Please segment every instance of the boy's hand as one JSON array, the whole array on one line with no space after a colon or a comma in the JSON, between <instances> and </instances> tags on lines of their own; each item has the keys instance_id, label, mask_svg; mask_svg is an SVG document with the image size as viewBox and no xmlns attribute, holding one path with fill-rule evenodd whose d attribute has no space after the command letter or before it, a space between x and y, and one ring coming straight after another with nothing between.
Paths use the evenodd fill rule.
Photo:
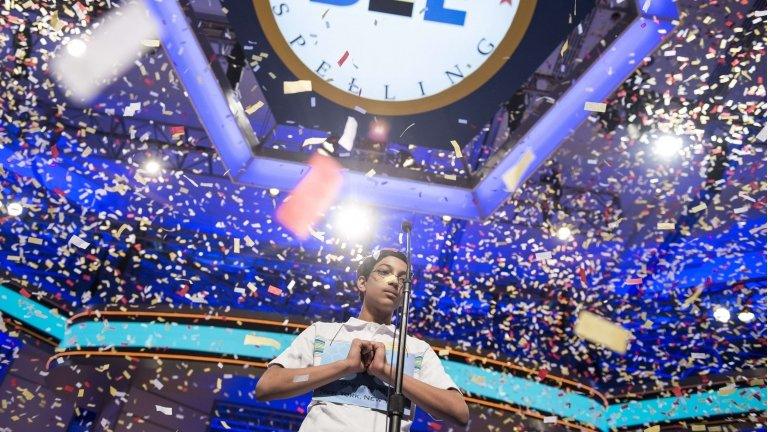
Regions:
<instances>
[{"instance_id":1,"label":"boy's hand","mask_svg":"<svg viewBox=\"0 0 768 432\"><path fill-rule=\"evenodd\" d=\"M384 344L380 342L372 342L372 347L374 351L373 358L367 370L367 372L384 382L390 384L393 379L391 366L387 363L385 354L386 350Z\"/></svg>"},{"instance_id":2,"label":"boy's hand","mask_svg":"<svg viewBox=\"0 0 768 432\"><path fill-rule=\"evenodd\" d=\"M374 357L374 350L372 342L354 338L352 342L346 360L348 373L362 373L367 371Z\"/></svg>"}]
</instances>

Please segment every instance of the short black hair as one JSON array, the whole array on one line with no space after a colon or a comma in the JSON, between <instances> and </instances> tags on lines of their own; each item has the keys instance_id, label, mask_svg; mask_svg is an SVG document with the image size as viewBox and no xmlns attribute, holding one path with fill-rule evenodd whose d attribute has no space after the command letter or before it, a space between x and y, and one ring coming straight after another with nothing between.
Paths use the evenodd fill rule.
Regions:
<instances>
[{"instance_id":1,"label":"short black hair","mask_svg":"<svg viewBox=\"0 0 768 432\"><path fill-rule=\"evenodd\" d=\"M386 257L393 256L407 263L407 258L404 253L395 249L381 249L376 251L371 255L363 259L359 265L357 271L357 278L363 277L363 278L367 279L375 266L379 262Z\"/></svg>"}]
</instances>

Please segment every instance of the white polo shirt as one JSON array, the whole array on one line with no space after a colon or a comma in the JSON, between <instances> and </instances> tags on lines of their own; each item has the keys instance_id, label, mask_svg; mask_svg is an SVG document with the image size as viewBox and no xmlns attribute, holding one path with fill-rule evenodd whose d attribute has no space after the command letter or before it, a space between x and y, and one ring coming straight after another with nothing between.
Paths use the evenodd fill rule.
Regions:
<instances>
[{"instance_id":1,"label":"white polo shirt","mask_svg":"<svg viewBox=\"0 0 768 432\"><path fill-rule=\"evenodd\" d=\"M320 355L325 347L333 342L351 342L354 338L384 343L388 347L392 346L395 329L393 325L386 325L368 322L352 317L345 323L316 322L299 334L285 351L271 361L269 365L278 364L286 368L303 368L320 364ZM333 403L313 399L309 405L307 414L298 432L386 432L387 424L387 416L385 412L359 406ZM428 343L408 335L406 342L406 353L421 359L420 366L414 370L414 378L441 389L459 389L453 380L446 374L438 357ZM403 419L400 431L405 432L410 430L412 419Z\"/></svg>"}]
</instances>

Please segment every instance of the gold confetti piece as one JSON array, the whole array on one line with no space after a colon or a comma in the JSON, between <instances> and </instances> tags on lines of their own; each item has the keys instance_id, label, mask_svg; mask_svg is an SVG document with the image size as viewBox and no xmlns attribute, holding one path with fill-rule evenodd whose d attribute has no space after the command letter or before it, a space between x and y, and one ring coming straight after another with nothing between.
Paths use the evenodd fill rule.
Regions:
<instances>
[{"instance_id":1,"label":"gold confetti piece","mask_svg":"<svg viewBox=\"0 0 768 432\"><path fill-rule=\"evenodd\" d=\"M552 424L557 423L557 416L547 416L543 418L543 422L546 424Z\"/></svg>"},{"instance_id":2,"label":"gold confetti piece","mask_svg":"<svg viewBox=\"0 0 768 432\"><path fill-rule=\"evenodd\" d=\"M450 352L450 350L449 348L446 348L439 350L438 353L439 356L448 356Z\"/></svg>"},{"instance_id":3,"label":"gold confetti piece","mask_svg":"<svg viewBox=\"0 0 768 432\"><path fill-rule=\"evenodd\" d=\"M585 102L584 109L585 111L604 113L606 110L606 105L605 103L597 102Z\"/></svg>"},{"instance_id":4,"label":"gold confetti piece","mask_svg":"<svg viewBox=\"0 0 768 432\"><path fill-rule=\"evenodd\" d=\"M675 223L673 222L661 222L657 223L657 229L662 230L674 230L675 228Z\"/></svg>"},{"instance_id":5,"label":"gold confetti piece","mask_svg":"<svg viewBox=\"0 0 768 432\"><path fill-rule=\"evenodd\" d=\"M627 347L632 335L629 331L620 326L609 321L602 317L587 311L581 311L574 329L575 333L580 337L594 343L605 347L615 352L622 354L626 353Z\"/></svg>"},{"instance_id":6,"label":"gold confetti piece","mask_svg":"<svg viewBox=\"0 0 768 432\"><path fill-rule=\"evenodd\" d=\"M31 400L34 399L34 394L28 390L23 388L21 388L22 394L27 400Z\"/></svg>"},{"instance_id":7,"label":"gold confetti piece","mask_svg":"<svg viewBox=\"0 0 768 432\"><path fill-rule=\"evenodd\" d=\"M485 377L476 375L470 375L470 381L474 383L483 386L481 385L486 385L486 381Z\"/></svg>"},{"instance_id":8,"label":"gold confetti piece","mask_svg":"<svg viewBox=\"0 0 768 432\"><path fill-rule=\"evenodd\" d=\"M722 396L726 396L735 393L737 387L733 384L726 385L728 386L723 387L718 390L718 394Z\"/></svg>"},{"instance_id":9,"label":"gold confetti piece","mask_svg":"<svg viewBox=\"0 0 768 432\"><path fill-rule=\"evenodd\" d=\"M368 171L365 176L371 178L369 177L373 177L376 173L375 169L372 169Z\"/></svg>"},{"instance_id":10,"label":"gold confetti piece","mask_svg":"<svg viewBox=\"0 0 768 432\"><path fill-rule=\"evenodd\" d=\"M703 286L698 286L694 291L684 302L682 306L684 308L688 307L690 305L695 301L696 301L702 292L704 288Z\"/></svg>"},{"instance_id":11,"label":"gold confetti piece","mask_svg":"<svg viewBox=\"0 0 768 432\"><path fill-rule=\"evenodd\" d=\"M124 231L127 229L132 231L132 227L130 225L126 224L122 224L116 233L116 238L119 239Z\"/></svg>"},{"instance_id":12,"label":"gold confetti piece","mask_svg":"<svg viewBox=\"0 0 768 432\"><path fill-rule=\"evenodd\" d=\"M458 142L454 140L451 140L451 145L452 145L457 158L462 158L462 153L461 148Z\"/></svg>"},{"instance_id":13,"label":"gold confetti piece","mask_svg":"<svg viewBox=\"0 0 768 432\"><path fill-rule=\"evenodd\" d=\"M28 243L37 245L41 245L43 244L43 240L39 238L33 237L29 237L27 240Z\"/></svg>"},{"instance_id":14,"label":"gold confetti piece","mask_svg":"<svg viewBox=\"0 0 768 432\"><path fill-rule=\"evenodd\" d=\"M236 253L240 253L240 239L238 238L234 238L234 252Z\"/></svg>"},{"instance_id":15,"label":"gold confetti piece","mask_svg":"<svg viewBox=\"0 0 768 432\"><path fill-rule=\"evenodd\" d=\"M691 424L691 431L696 432L705 432L706 430L706 425L697 424L693 424L692 426Z\"/></svg>"},{"instance_id":16,"label":"gold confetti piece","mask_svg":"<svg viewBox=\"0 0 768 432\"><path fill-rule=\"evenodd\" d=\"M84 389L82 388L78 390L78 392L77 397L80 398L84 396Z\"/></svg>"},{"instance_id":17,"label":"gold confetti piece","mask_svg":"<svg viewBox=\"0 0 768 432\"><path fill-rule=\"evenodd\" d=\"M567 50L568 48L568 40L566 40L562 47L560 51L560 56L562 57Z\"/></svg>"},{"instance_id":18,"label":"gold confetti piece","mask_svg":"<svg viewBox=\"0 0 768 432\"><path fill-rule=\"evenodd\" d=\"M250 335L246 335L243 343L244 345L265 346L273 347L274 349L279 350L281 346L279 342L275 339L258 336L248 334Z\"/></svg>"},{"instance_id":19,"label":"gold confetti piece","mask_svg":"<svg viewBox=\"0 0 768 432\"><path fill-rule=\"evenodd\" d=\"M304 374L302 375L297 375L293 377L292 381L295 383L308 381L309 377L309 375L308 374Z\"/></svg>"},{"instance_id":20,"label":"gold confetti piece","mask_svg":"<svg viewBox=\"0 0 768 432\"><path fill-rule=\"evenodd\" d=\"M521 180L522 176L534 160L534 155L529 148L527 149L518 162L504 173L502 177L502 180L506 186L508 192L514 192L517 188Z\"/></svg>"},{"instance_id":21,"label":"gold confetti piece","mask_svg":"<svg viewBox=\"0 0 768 432\"><path fill-rule=\"evenodd\" d=\"M160 46L160 40L156 39L146 39L141 41L142 45L152 48L156 48Z\"/></svg>"},{"instance_id":22,"label":"gold confetti piece","mask_svg":"<svg viewBox=\"0 0 768 432\"><path fill-rule=\"evenodd\" d=\"M296 81L284 81L283 88L284 94L293 94L312 91L312 82L309 80L300 80Z\"/></svg>"},{"instance_id":23,"label":"gold confetti piece","mask_svg":"<svg viewBox=\"0 0 768 432\"><path fill-rule=\"evenodd\" d=\"M707 209L707 207L705 203L702 202L696 206L690 209L691 214L692 213L697 213Z\"/></svg>"},{"instance_id":24,"label":"gold confetti piece","mask_svg":"<svg viewBox=\"0 0 768 432\"><path fill-rule=\"evenodd\" d=\"M653 425L655 426L651 426L645 429L644 428L644 432L660 432L661 430L660 426L658 425ZM647 1L646 4L648 3Z\"/></svg>"},{"instance_id":25,"label":"gold confetti piece","mask_svg":"<svg viewBox=\"0 0 768 432\"><path fill-rule=\"evenodd\" d=\"M264 106L264 102L262 101L257 101L257 102L247 107L246 107L245 111L247 115L250 115L254 113L258 110L263 106Z\"/></svg>"},{"instance_id":26,"label":"gold confetti piece","mask_svg":"<svg viewBox=\"0 0 768 432\"><path fill-rule=\"evenodd\" d=\"M548 260L552 258L552 254L551 251L546 251L542 252L539 252L535 254L536 260L539 261L543 261Z\"/></svg>"}]
</instances>

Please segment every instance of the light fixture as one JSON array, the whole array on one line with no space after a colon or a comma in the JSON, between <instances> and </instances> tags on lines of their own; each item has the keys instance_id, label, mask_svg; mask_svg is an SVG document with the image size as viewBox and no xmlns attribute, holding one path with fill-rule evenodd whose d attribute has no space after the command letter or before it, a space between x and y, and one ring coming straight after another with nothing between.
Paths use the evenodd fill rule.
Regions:
<instances>
[{"instance_id":1,"label":"light fixture","mask_svg":"<svg viewBox=\"0 0 768 432\"><path fill-rule=\"evenodd\" d=\"M162 167L159 162L153 159L148 160L144 165L144 169L147 173L151 175L155 175L159 173L160 172Z\"/></svg>"},{"instance_id":2,"label":"light fixture","mask_svg":"<svg viewBox=\"0 0 768 432\"><path fill-rule=\"evenodd\" d=\"M79 39L72 39L66 46L67 51L71 56L76 57L82 57L87 49L87 45L83 40Z\"/></svg>"},{"instance_id":3,"label":"light fixture","mask_svg":"<svg viewBox=\"0 0 768 432\"><path fill-rule=\"evenodd\" d=\"M738 314L738 319L744 323L748 323L754 320L755 316L751 311L743 311Z\"/></svg>"},{"instance_id":4,"label":"light fixture","mask_svg":"<svg viewBox=\"0 0 768 432\"><path fill-rule=\"evenodd\" d=\"M670 158L678 154L682 148L683 144L682 138L671 135L664 135L658 138L657 138L653 145L653 150L655 154L663 158Z\"/></svg>"},{"instance_id":5,"label":"light fixture","mask_svg":"<svg viewBox=\"0 0 768 432\"><path fill-rule=\"evenodd\" d=\"M19 216L21 215L23 211L23 207L21 203L17 202L13 202L6 205L8 215L13 216Z\"/></svg>"},{"instance_id":6,"label":"light fixture","mask_svg":"<svg viewBox=\"0 0 768 432\"><path fill-rule=\"evenodd\" d=\"M730 312L726 308L719 306L717 306L714 310L713 315L716 320L720 322L725 323L729 321L730 319Z\"/></svg>"},{"instance_id":7,"label":"light fixture","mask_svg":"<svg viewBox=\"0 0 768 432\"><path fill-rule=\"evenodd\" d=\"M334 216L333 225L338 234L350 240L360 240L370 233L372 222L372 215L369 209L355 204L349 204L341 206L337 209Z\"/></svg>"},{"instance_id":8,"label":"light fixture","mask_svg":"<svg viewBox=\"0 0 768 432\"><path fill-rule=\"evenodd\" d=\"M557 236L560 240L565 241L571 239L572 235L570 228L566 226L563 226L559 228L557 232Z\"/></svg>"}]
</instances>

